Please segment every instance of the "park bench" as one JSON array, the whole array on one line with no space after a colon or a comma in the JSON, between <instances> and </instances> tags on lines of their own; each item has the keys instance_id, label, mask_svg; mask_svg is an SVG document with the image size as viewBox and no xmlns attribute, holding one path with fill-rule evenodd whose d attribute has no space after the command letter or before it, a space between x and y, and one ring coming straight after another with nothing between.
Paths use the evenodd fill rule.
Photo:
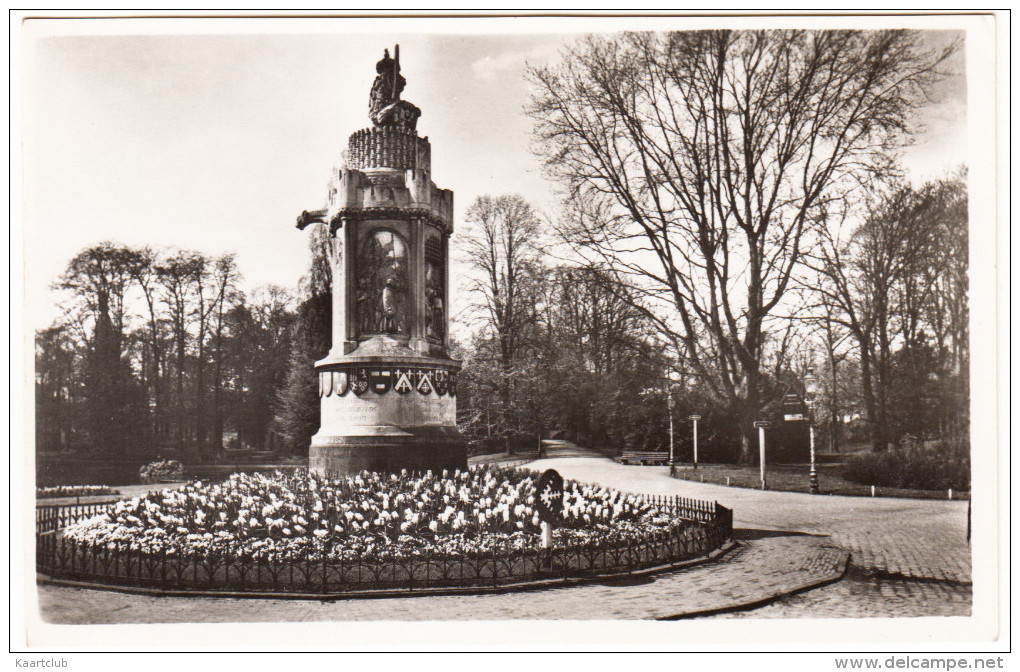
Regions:
<instances>
[{"instance_id":1,"label":"park bench","mask_svg":"<svg viewBox=\"0 0 1020 672\"><path fill-rule=\"evenodd\" d=\"M623 451L618 460L623 464L630 464L634 463L643 465L668 464L669 458L668 453L656 451Z\"/></svg>"}]
</instances>

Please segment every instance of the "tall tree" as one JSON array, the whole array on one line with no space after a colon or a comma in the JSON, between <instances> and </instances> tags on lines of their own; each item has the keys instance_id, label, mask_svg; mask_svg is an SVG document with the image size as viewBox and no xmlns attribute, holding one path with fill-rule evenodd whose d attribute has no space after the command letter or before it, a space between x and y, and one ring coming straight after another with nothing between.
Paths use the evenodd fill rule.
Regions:
<instances>
[{"instance_id":1,"label":"tall tree","mask_svg":"<svg viewBox=\"0 0 1020 672\"><path fill-rule=\"evenodd\" d=\"M825 205L851 186L888 169L887 153L899 143L912 108L919 105L950 50L930 54L919 33L900 31L738 31L720 30L661 34L645 33L588 37L563 53L561 65L529 70L534 89L531 111L550 173L566 184L579 212L565 233L580 252L628 275L652 309L647 314L700 377L717 403L727 405L741 420L743 460L752 459L753 423L763 404L763 359L766 319L785 298L811 228Z\"/></svg>"},{"instance_id":2,"label":"tall tree","mask_svg":"<svg viewBox=\"0 0 1020 672\"><path fill-rule=\"evenodd\" d=\"M867 220L856 226L843 215L826 227L811 263L821 276L817 288L826 304L837 309L832 317L853 334L859 352L862 393L875 451L885 450L904 429L894 427L891 398L894 388L912 387L919 391L930 373L946 375L955 369L955 356L944 369L932 370L927 331L938 332L942 320L953 312L932 307L946 305L939 292L941 279L947 276L961 279L952 303L966 306L966 248L952 243L959 238L959 229L966 229L966 190L959 180L932 182L916 189L907 185L899 186L873 204ZM898 413L904 411L901 398Z\"/></svg>"},{"instance_id":3,"label":"tall tree","mask_svg":"<svg viewBox=\"0 0 1020 672\"><path fill-rule=\"evenodd\" d=\"M157 274L158 254L151 248L145 247L135 251L138 260L131 268L133 281L141 292L146 310L146 327L144 335L138 335L142 344L141 357L141 376L149 422L147 438L151 445L158 445L162 438L162 431L165 424L162 388L165 369L166 342L164 326L161 318L158 292L159 282Z\"/></svg>"},{"instance_id":4,"label":"tall tree","mask_svg":"<svg viewBox=\"0 0 1020 672\"><path fill-rule=\"evenodd\" d=\"M122 459L135 435L141 411L130 366L124 355L126 300L132 281L133 269L138 262L137 253L127 248L106 242L82 251L72 259L58 286L71 292L81 311L84 329L89 330L83 378L86 416L85 423L91 449L95 454Z\"/></svg>"},{"instance_id":5,"label":"tall tree","mask_svg":"<svg viewBox=\"0 0 1020 672\"><path fill-rule=\"evenodd\" d=\"M224 361L225 356L224 345L225 328L226 324L225 317L229 311L240 299L240 293L237 288L236 284L240 277L232 253L220 257L214 262L213 275L214 295L211 308L213 324L212 345L213 373L213 410L212 427L216 453L221 450L224 427L223 393Z\"/></svg>"},{"instance_id":6,"label":"tall tree","mask_svg":"<svg viewBox=\"0 0 1020 672\"><path fill-rule=\"evenodd\" d=\"M75 349L65 327L57 325L37 332L35 354L36 450L58 452L70 447L77 408L80 384L75 369Z\"/></svg>"},{"instance_id":7,"label":"tall tree","mask_svg":"<svg viewBox=\"0 0 1020 672\"><path fill-rule=\"evenodd\" d=\"M196 307L194 299L195 289L206 265L206 259L197 252L180 251L161 262L157 269L164 302L167 308L175 357L175 366L173 371L174 389L174 405L176 410L175 441L179 455L183 455L187 441L194 433L194 424L189 413L186 392L188 351L192 338L190 329L196 313Z\"/></svg>"},{"instance_id":8,"label":"tall tree","mask_svg":"<svg viewBox=\"0 0 1020 672\"><path fill-rule=\"evenodd\" d=\"M233 308L228 317L231 340L229 347L235 373L233 383L237 394L231 409L230 419L243 443L261 448L275 447L274 431L278 394L286 380L294 319L293 296L282 288L270 285L252 291L244 303Z\"/></svg>"},{"instance_id":9,"label":"tall tree","mask_svg":"<svg viewBox=\"0 0 1020 672\"><path fill-rule=\"evenodd\" d=\"M302 279L302 297L292 329L285 378L277 394L275 409L276 423L280 430L285 449L298 454L306 454L313 434L318 430L320 422L320 401L317 395L318 388L314 363L328 354L331 344L332 298L331 288L332 270L330 261L333 243L325 227L314 227L309 241L310 261L308 274Z\"/></svg>"},{"instance_id":10,"label":"tall tree","mask_svg":"<svg viewBox=\"0 0 1020 672\"><path fill-rule=\"evenodd\" d=\"M501 413L508 453L512 450L510 430L517 426L514 410L515 376L527 343L527 333L534 324L538 270L538 251L535 244L540 228L538 218L531 206L518 194L494 196L480 196L471 205L465 214L466 225L461 236L467 262L473 269L475 275L469 286L475 301L474 306L482 312L485 325L484 338L491 339L496 366L496 379L502 404Z\"/></svg>"}]
</instances>

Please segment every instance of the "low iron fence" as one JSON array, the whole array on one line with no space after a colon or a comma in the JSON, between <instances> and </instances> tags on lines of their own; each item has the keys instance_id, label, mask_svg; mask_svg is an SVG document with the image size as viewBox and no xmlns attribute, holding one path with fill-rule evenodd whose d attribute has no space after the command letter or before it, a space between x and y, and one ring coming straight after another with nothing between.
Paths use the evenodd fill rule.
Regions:
<instances>
[{"instance_id":1,"label":"low iron fence","mask_svg":"<svg viewBox=\"0 0 1020 672\"><path fill-rule=\"evenodd\" d=\"M283 562L235 557L231 552L186 556L164 552L152 553L131 548L129 543L95 546L62 537L59 530L75 521L104 512L109 505L37 507L36 571L52 578L118 586L131 586L158 590L245 593L287 593L317 595L338 595L382 591L411 592L425 590L462 588L485 589L521 584L617 576L645 570L664 569L707 555L732 538L732 511L716 503L676 497L647 497L645 501L676 514L679 523L668 529L613 542L608 541L561 545L546 549L503 550L446 555L427 553L401 559L365 557L339 559L309 551L303 556Z\"/></svg>"},{"instance_id":2,"label":"low iron fence","mask_svg":"<svg viewBox=\"0 0 1020 672\"><path fill-rule=\"evenodd\" d=\"M37 536L47 533L53 533L83 519L103 513L110 508L111 503L97 503L95 504L45 505L36 507L36 530Z\"/></svg>"}]
</instances>

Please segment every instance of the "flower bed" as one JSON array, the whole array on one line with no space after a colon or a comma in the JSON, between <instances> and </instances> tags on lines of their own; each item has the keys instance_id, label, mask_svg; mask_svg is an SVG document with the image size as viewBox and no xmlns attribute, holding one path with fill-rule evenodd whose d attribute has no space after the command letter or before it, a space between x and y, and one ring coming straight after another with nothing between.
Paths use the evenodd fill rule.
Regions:
<instances>
[{"instance_id":1,"label":"flower bed","mask_svg":"<svg viewBox=\"0 0 1020 672\"><path fill-rule=\"evenodd\" d=\"M687 518L678 517L678 500L654 500L573 482L565 483L561 523L554 532L554 549L539 549L540 523L535 508L535 474L510 469L479 468L442 475L385 475L370 473L330 480L302 472L291 475L235 474L221 484L196 483L116 503L103 513L71 523L60 536L52 535L40 543L40 570L52 575L85 578L100 576L147 586L211 589L345 592L351 589L495 585L575 572L600 573L665 564L706 554L729 537L729 520L716 520L714 505L707 504Z\"/></svg>"},{"instance_id":2,"label":"flower bed","mask_svg":"<svg viewBox=\"0 0 1020 672\"><path fill-rule=\"evenodd\" d=\"M535 506L534 478L526 472L507 469L476 469L441 475L402 476L367 473L331 481L302 471L292 475L235 474L221 484L196 483L116 503L110 512L73 524L64 531L66 537L93 547L122 542L137 550L187 555L231 552L232 556L280 560L302 558L310 550L313 557L396 557L428 551L442 554L536 547L541 528ZM640 498L595 486L567 483L564 495L563 522L553 535L562 542L625 541L628 536L664 530L681 522Z\"/></svg>"},{"instance_id":3,"label":"flower bed","mask_svg":"<svg viewBox=\"0 0 1020 672\"><path fill-rule=\"evenodd\" d=\"M119 495L120 491L104 485L79 485L73 486L37 487L36 492L37 499L86 496Z\"/></svg>"}]
</instances>

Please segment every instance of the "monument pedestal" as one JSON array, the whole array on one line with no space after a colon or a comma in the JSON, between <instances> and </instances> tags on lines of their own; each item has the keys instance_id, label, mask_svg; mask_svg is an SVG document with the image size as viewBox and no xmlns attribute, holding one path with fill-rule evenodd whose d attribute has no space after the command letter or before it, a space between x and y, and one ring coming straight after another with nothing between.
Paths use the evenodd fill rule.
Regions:
<instances>
[{"instance_id":1,"label":"monument pedestal","mask_svg":"<svg viewBox=\"0 0 1020 672\"><path fill-rule=\"evenodd\" d=\"M418 471L466 468L466 445L456 425L456 398L459 363L451 359L415 355L391 337L375 336L349 355L327 358L317 363L323 423L311 442L309 469L319 473L349 473L361 471L399 471L403 469Z\"/></svg>"},{"instance_id":2,"label":"monument pedestal","mask_svg":"<svg viewBox=\"0 0 1020 672\"><path fill-rule=\"evenodd\" d=\"M458 431L447 428L415 428L415 435L388 427L362 427L362 431L378 430L378 434L358 436L350 435L322 436L321 432L313 437L309 453L309 469L315 473L330 475L368 471L399 473L403 468L411 471L440 473L445 469L452 471L466 469L465 444Z\"/></svg>"}]
</instances>

